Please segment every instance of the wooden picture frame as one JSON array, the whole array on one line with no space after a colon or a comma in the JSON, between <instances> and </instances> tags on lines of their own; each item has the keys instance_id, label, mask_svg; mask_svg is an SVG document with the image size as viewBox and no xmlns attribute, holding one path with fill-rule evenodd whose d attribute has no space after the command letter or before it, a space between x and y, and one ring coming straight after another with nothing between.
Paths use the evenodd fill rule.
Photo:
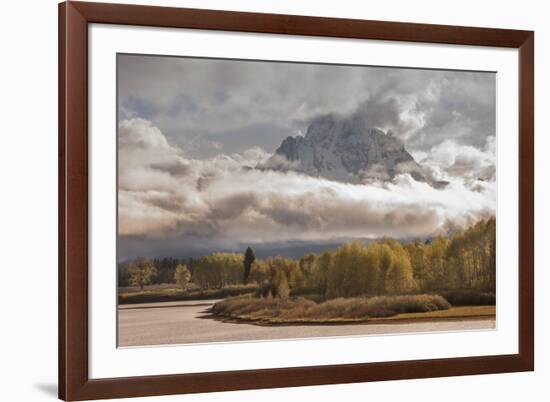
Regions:
<instances>
[{"instance_id":1,"label":"wooden picture frame","mask_svg":"<svg viewBox=\"0 0 550 402\"><path fill-rule=\"evenodd\" d=\"M80 400L285 387L511 372L534 370L534 95L534 32L527 31L358 20L129 5L76 2L66 2L59 5L59 397L64 400ZM519 48L519 249L519 354L488 356L271 369L99 379L90 379L88 372L88 145L88 26L92 23L234 31L347 38Z\"/></svg>"}]
</instances>

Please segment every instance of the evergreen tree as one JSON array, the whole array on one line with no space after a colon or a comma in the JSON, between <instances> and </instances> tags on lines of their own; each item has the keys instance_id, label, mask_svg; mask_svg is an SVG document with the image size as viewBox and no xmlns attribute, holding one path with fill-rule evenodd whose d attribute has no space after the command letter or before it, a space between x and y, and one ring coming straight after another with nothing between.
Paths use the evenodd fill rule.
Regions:
<instances>
[{"instance_id":1,"label":"evergreen tree","mask_svg":"<svg viewBox=\"0 0 550 402\"><path fill-rule=\"evenodd\" d=\"M247 247L245 254L243 263L244 269L244 275L243 282L245 285L249 282L248 281L250 275L252 264L253 264L255 260L255 256L251 248Z\"/></svg>"}]
</instances>

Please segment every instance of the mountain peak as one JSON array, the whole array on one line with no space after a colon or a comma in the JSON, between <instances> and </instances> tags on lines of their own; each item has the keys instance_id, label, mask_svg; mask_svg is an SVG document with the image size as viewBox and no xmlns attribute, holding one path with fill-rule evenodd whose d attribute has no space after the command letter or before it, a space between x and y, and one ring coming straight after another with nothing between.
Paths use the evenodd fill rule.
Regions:
<instances>
[{"instance_id":1,"label":"mountain peak","mask_svg":"<svg viewBox=\"0 0 550 402\"><path fill-rule=\"evenodd\" d=\"M304 136L287 137L281 144L267 164L269 168L280 170L292 170L313 176L344 182L361 183L372 181L385 181L392 180L397 174L408 173L417 181L426 181L422 168L406 150L403 142L390 132L386 133L375 127L370 127L365 119L356 114L348 118L342 118L332 115L326 115L320 116L311 122Z\"/></svg>"}]
</instances>

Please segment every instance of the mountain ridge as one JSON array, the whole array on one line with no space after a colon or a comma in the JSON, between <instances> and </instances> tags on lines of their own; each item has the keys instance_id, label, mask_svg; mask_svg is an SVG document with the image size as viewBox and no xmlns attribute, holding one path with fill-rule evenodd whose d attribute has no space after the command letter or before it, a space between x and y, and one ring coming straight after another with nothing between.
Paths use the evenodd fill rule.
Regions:
<instances>
[{"instance_id":1,"label":"mountain ridge","mask_svg":"<svg viewBox=\"0 0 550 402\"><path fill-rule=\"evenodd\" d=\"M282 171L295 171L315 177L322 177L336 181L354 183L365 183L375 181L390 181L400 174L409 174L417 181L426 182L434 184L427 176L422 166L418 164L406 149L404 143L390 132L385 133L379 128L369 126L367 121L359 115L355 115L348 118L341 118L330 114L317 117L310 123L304 136L290 136L286 138L262 167ZM437 187L443 183L435 183Z\"/></svg>"}]
</instances>

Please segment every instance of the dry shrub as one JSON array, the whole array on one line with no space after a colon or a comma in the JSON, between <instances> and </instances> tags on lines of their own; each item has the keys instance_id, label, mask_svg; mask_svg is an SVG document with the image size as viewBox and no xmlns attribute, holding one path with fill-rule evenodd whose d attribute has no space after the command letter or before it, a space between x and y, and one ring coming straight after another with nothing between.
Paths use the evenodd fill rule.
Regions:
<instances>
[{"instance_id":1,"label":"dry shrub","mask_svg":"<svg viewBox=\"0 0 550 402\"><path fill-rule=\"evenodd\" d=\"M425 312L448 309L452 306L441 295L423 295L381 296L372 297L338 298L318 303L308 299L302 298L281 300L276 298L272 299L265 298L245 297L232 298L216 303L211 310L213 314L221 316L246 319L261 320L291 321L356 320L365 320L376 317L388 317L403 313Z\"/></svg>"},{"instance_id":2,"label":"dry shrub","mask_svg":"<svg viewBox=\"0 0 550 402\"><path fill-rule=\"evenodd\" d=\"M443 292L442 293L447 300L454 306L488 305L496 305L496 298L494 293L484 292L479 291L471 289L458 289L456 290L451 290Z\"/></svg>"}]
</instances>

